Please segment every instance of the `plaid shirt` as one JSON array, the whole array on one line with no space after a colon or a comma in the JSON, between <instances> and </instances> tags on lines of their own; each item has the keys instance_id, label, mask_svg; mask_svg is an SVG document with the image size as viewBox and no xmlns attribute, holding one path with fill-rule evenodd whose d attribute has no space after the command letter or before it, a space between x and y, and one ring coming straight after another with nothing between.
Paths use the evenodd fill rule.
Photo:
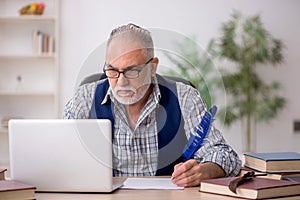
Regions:
<instances>
[{"instance_id":1,"label":"plaid shirt","mask_svg":"<svg viewBox=\"0 0 300 200\"><path fill-rule=\"evenodd\" d=\"M114 117L113 164L116 176L154 176L157 169L158 157L158 146L156 112L155 108L158 106L161 94L155 77L153 81L154 88L152 93L149 98L140 115L134 130L131 129L127 120L124 106L119 103L112 95L111 89L109 89L102 103L103 104L110 98L114 105ZM227 176L234 176L238 174L241 166L241 162L236 153L225 141L219 130L212 126L210 131L201 148L196 153L194 158L200 163L207 162L212 162L217 164L223 168ZM196 134L194 129L199 123L206 109L198 91L193 87L177 82L176 84L178 99L184 123L184 127L187 139L189 138L190 134ZM76 92L74 97L66 104L64 111L64 119L88 119L90 110L93 102L96 87L99 82L95 82L80 86Z\"/></svg>"}]
</instances>

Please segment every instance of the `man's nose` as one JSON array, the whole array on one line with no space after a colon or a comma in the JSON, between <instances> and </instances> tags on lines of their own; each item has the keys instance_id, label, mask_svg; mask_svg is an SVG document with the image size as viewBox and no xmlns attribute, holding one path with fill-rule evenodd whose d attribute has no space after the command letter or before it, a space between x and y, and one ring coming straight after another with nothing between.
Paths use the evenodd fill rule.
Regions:
<instances>
[{"instance_id":1,"label":"man's nose","mask_svg":"<svg viewBox=\"0 0 300 200\"><path fill-rule=\"evenodd\" d=\"M125 77L123 73L120 73L118 80L118 85L120 86L124 86L128 85L129 82L127 78Z\"/></svg>"}]
</instances>

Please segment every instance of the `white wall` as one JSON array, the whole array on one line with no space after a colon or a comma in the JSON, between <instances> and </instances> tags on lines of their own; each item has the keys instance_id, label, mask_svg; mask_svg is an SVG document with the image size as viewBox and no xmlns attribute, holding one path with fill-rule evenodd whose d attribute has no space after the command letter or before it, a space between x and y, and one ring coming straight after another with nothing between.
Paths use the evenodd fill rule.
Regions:
<instances>
[{"instance_id":1,"label":"white wall","mask_svg":"<svg viewBox=\"0 0 300 200\"><path fill-rule=\"evenodd\" d=\"M286 108L277 119L273 120L270 124L265 124L257 126L257 151L286 151L288 150L300 152L300 134L293 133L293 120L300 119L300 111L299 107L300 95L298 87L299 83L298 77L300 73L299 65L300 61L299 51L300 41L299 37L300 33L300 1L296 0L213 0L208 1L200 0L191 0L187 1L177 0L170 0L166 1L158 0L147 1L135 0L122 1L86 0L61 0L61 68L60 75L61 94L60 103L62 112L63 106L72 95L75 87L77 77L82 64L90 53L107 39L109 34L112 29L118 26L129 22L133 22L146 28L157 28L166 29L178 32L184 35L196 35L199 43L204 47L211 38L218 36L221 23L227 20L234 9L241 11L245 15L261 14L262 19L265 26L276 38L282 39L286 47L284 51L285 61L282 65L278 66L274 70L269 67L265 69L261 69L261 75L266 81L275 80L280 81L283 87L282 94L288 99L288 104ZM242 148L240 128L238 123L230 129L227 128L222 130L226 139L240 152Z\"/></svg>"}]
</instances>

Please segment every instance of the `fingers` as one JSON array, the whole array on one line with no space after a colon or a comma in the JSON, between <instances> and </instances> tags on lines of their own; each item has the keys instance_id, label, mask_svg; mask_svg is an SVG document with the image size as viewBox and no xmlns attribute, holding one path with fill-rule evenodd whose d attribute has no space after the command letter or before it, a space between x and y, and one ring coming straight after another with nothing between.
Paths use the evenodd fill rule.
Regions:
<instances>
[{"instance_id":1,"label":"fingers","mask_svg":"<svg viewBox=\"0 0 300 200\"><path fill-rule=\"evenodd\" d=\"M196 160L192 159L184 163L180 163L178 164L174 167L174 171L172 175L172 182L177 185L186 187L199 185L200 181L199 165Z\"/></svg>"},{"instance_id":2,"label":"fingers","mask_svg":"<svg viewBox=\"0 0 300 200\"><path fill-rule=\"evenodd\" d=\"M182 179L175 182L177 183L175 183L177 186L186 187L199 186L200 182L200 179L199 179L197 174L193 174L193 175Z\"/></svg>"},{"instance_id":3,"label":"fingers","mask_svg":"<svg viewBox=\"0 0 300 200\"><path fill-rule=\"evenodd\" d=\"M172 174L172 179L173 179L178 176L182 173L181 170L182 172L181 166L184 164L182 162L174 166L174 172Z\"/></svg>"},{"instance_id":4,"label":"fingers","mask_svg":"<svg viewBox=\"0 0 300 200\"><path fill-rule=\"evenodd\" d=\"M197 164L196 160L188 160L188 161L184 163L180 163L176 165L175 165L173 174L172 175L173 178L177 177L191 169L195 164Z\"/></svg>"}]
</instances>

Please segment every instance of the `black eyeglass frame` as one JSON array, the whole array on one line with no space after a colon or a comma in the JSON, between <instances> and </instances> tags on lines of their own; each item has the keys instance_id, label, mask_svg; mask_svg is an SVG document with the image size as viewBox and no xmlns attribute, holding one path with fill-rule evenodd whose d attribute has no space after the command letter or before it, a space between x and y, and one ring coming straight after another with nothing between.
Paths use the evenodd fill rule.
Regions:
<instances>
[{"instance_id":1,"label":"black eyeglass frame","mask_svg":"<svg viewBox=\"0 0 300 200\"><path fill-rule=\"evenodd\" d=\"M151 59L150 59L144 64L139 65L130 67L124 70L120 71L114 68L110 65L104 64L103 71L108 78L119 78L121 73L122 73L125 78L129 79L133 79L138 78L140 73L153 59L152 57ZM125 73L129 71L130 71L134 72L133 71L137 72L136 76L132 77L128 77ZM119 73L115 76L110 76L105 72L110 71L118 72ZM104 68L107 66L108 66L113 68L106 69Z\"/></svg>"}]
</instances>

